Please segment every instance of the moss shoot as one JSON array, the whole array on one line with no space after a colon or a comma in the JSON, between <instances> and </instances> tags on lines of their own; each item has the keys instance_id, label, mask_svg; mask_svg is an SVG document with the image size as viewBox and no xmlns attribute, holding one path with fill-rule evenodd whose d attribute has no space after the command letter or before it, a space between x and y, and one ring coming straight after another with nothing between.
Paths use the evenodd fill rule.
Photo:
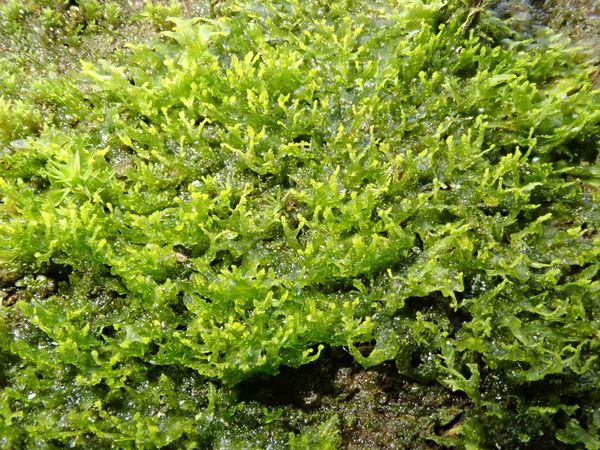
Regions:
<instances>
[{"instance_id":1,"label":"moss shoot","mask_svg":"<svg viewBox=\"0 0 600 450\"><path fill-rule=\"evenodd\" d=\"M593 52L501 5L463 0L224 0L220 2L7 1L0 4L0 220L0 448L262 448L285 449L386 448L479 449L600 448L600 94Z\"/></svg>"}]
</instances>

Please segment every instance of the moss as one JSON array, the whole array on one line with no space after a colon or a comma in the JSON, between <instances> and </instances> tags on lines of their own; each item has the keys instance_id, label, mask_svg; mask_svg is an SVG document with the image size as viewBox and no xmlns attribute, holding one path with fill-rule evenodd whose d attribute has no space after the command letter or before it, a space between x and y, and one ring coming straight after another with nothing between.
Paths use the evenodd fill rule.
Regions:
<instances>
[{"instance_id":1,"label":"moss","mask_svg":"<svg viewBox=\"0 0 600 450\"><path fill-rule=\"evenodd\" d=\"M0 438L4 447L185 448L291 448L384 447L389 440L405 448L537 448L598 447L598 311L600 91L594 86L594 56L528 19L470 2L271 1L129 5L113 2L6 2L1 8L4 79L0 81L0 293Z\"/></svg>"}]
</instances>

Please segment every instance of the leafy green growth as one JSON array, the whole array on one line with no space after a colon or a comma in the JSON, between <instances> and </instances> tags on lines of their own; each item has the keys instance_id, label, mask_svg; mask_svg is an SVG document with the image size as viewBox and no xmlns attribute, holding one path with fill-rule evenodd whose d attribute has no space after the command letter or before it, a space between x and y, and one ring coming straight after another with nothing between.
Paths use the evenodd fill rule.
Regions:
<instances>
[{"instance_id":1,"label":"leafy green growth","mask_svg":"<svg viewBox=\"0 0 600 450\"><path fill-rule=\"evenodd\" d=\"M394 360L400 375L465 393L471 405L451 432L431 436L436 442L461 448L544 448L566 444L598 449L600 282L599 191L600 91L593 86L591 56L545 28L516 31L492 12L460 1L273 1L221 3L217 19L174 17L161 26L161 9L147 8L140 18L164 29L146 44L128 44L128 51L108 60L82 62L80 73L46 78L24 91L17 87L18 69L1 82L0 117L0 262L5 305L0 311L0 440L7 448L54 446L232 448L267 445L253 434L227 431L228 423L253 414L252 404L236 399L230 386L317 360L325 347L342 347L366 368ZM274 440L277 446L296 448L339 447L342 418L332 414L321 426L310 424ZM87 24L113 23L117 3L80 2ZM18 29L21 17L11 2L2 6L3 20ZM253 418L267 429L280 421L276 410L264 410ZM81 31L71 21L65 39L79 39ZM43 11L44 21L60 20Z\"/></svg>"}]
</instances>

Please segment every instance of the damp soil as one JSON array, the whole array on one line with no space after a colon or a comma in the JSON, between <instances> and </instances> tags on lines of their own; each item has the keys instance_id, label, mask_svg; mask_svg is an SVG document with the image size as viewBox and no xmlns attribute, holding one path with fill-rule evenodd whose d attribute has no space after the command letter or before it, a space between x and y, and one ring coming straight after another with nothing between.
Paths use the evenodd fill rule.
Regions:
<instances>
[{"instance_id":1,"label":"damp soil","mask_svg":"<svg viewBox=\"0 0 600 450\"><path fill-rule=\"evenodd\" d=\"M494 4L493 9L500 17L511 20L515 28L520 29L528 28L533 29L542 26L546 26L570 38L574 44L588 50L590 54L600 63L600 3L594 0L503 0Z\"/></svg>"},{"instance_id":2,"label":"damp soil","mask_svg":"<svg viewBox=\"0 0 600 450\"><path fill-rule=\"evenodd\" d=\"M451 392L438 384L426 384L400 376L394 362L387 362L375 367L364 369L354 361L352 357L341 349L328 348L318 361L295 369L285 368L275 377L253 379L239 385L236 389L239 400L252 404L273 408L284 407L282 419L292 431L296 425L321 421L333 415L338 415L343 449L405 449L409 448L438 449L446 448L435 443L435 436L448 437L456 431L472 407L465 395Z\"/></svg>"}]
</instances>

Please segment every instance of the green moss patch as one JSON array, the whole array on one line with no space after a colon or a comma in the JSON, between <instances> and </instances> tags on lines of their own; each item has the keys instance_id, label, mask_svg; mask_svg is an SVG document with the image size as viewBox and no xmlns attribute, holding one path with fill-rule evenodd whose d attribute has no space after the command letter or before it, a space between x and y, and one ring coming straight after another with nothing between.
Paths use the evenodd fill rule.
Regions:
<instances>
[{"instance_id":1,"label":"green moss patch","mask_svg":"<svg viewBox=\"0 0 600 450\"><path fill-rule=\"evenodd\" d=\"M83 60L61 71L40 69L38 81L16 40L10 56L0 59L8 75L0 81L0 351L0 441L5 448L104 447L129 448L335 448L359 441L374 447L391 438L408 448L425 445L464 448L599 448L600 238L599 184L600 92L594 85L593 56L545 28L518 29L493 10L459 1L221 1L211 18L165 17L176 8L151 3L125 20L147 31L129 39L132 28L119 27L118 3L79 2L82 19L64 19L66 46L86 50L85 38L104 44L113 26L120 30L114 51L77 53ZM30 38L37 35L18 26L51 13L14 16L14 1L2 6L2 20ZM332 389L276 390L282 381L306 373ZM388 388L394 398L374 407ZM358 429L374 429L389 427L361 438ZM354 362L339 360L339 351L351 355ZM355 375L355 363L371 369ZM260 393L265 378L274 386Z\"/></svg>"}]
</instances>

